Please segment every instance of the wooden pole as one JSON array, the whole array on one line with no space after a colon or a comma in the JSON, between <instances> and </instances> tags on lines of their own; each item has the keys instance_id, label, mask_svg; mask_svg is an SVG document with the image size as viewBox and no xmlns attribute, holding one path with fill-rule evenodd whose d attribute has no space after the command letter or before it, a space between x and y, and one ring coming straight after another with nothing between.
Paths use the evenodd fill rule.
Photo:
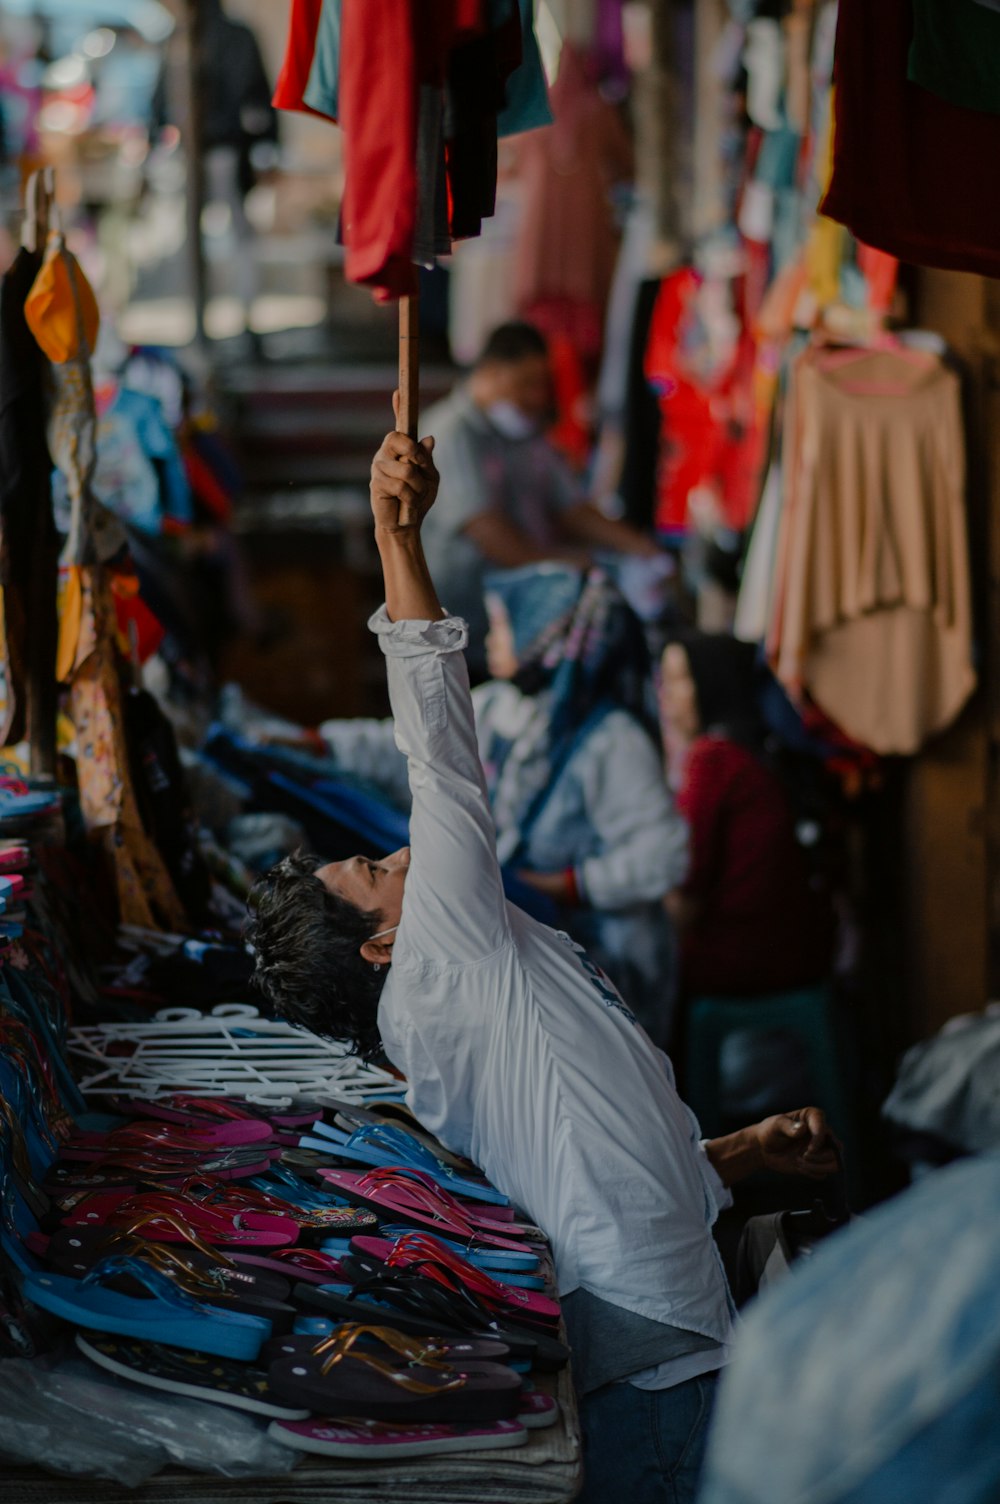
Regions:
<instances>
[{"instance_id":1,"label":"wooden pole","mask_svg":"<svg viewBox=\"0 0 1000 1504\"><path fill-rule=\"evenodd\" d=\"M208 363L210 347L205 326L207 299L207 273L202 233L202 216L205 200L203 113L200 80L203 39L202 14L197 0L186 0L182 13L184 24L184 66L182 76L184 139L186 162L186 217L189 282L194 311L196 352L204 364Z\"/></svg>"},{"instance_id":2,"label":"wooden pole","mask_svg":"<svg viewBox=\"0 0 1000 1504\"><path fill-rule=\"evenodd\" d=\"M399 382L400 402L398 423L399 431L416 440L418 436L419 390L419 299L416 293L399 299Z\"/></svg>"}]
</instances>

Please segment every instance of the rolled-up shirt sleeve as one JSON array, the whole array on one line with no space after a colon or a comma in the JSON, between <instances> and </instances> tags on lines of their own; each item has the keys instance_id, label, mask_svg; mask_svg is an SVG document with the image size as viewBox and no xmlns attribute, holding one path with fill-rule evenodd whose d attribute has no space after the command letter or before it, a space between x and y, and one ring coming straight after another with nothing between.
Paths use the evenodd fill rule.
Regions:
<instances>
[{"instance_id":1,"label":"rolled-up shirt sleeve","mask_svg":"<svg viewBox=\"0 0 1000 1504\"><path fill-rule=\"evenodd\" d=\"M410 821L411 858L394 961L471 964L497 952L511 937L496 850L495 831L478 750L470 688L463 651L468 637L465 622L452 616L436 622L391 621L383 606L369 621L386 658L388 683L397 746L407 759L412 805Z\"/></svg>"}]
</instances>

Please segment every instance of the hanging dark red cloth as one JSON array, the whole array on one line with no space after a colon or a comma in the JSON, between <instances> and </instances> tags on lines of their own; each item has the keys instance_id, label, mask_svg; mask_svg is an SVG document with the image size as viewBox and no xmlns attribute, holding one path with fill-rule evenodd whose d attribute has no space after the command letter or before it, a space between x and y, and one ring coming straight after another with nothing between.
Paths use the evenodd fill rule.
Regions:
<instances>
[{"instance_id":1,"label":"hanging dark red cloth","mask_svg":"<svg viewBox=\"0 0 1000 1504\"><path fill-rule=\"evenodd\" d=\"M908 81L907 69L912 30L911 0L840 0L834 72L836 122L833 176L820 211L843 224L868 245L915 264L1000 276L1000 197L991 183L1000 157L1000 116L960 108Z\"/></svg>"}]
</instances>

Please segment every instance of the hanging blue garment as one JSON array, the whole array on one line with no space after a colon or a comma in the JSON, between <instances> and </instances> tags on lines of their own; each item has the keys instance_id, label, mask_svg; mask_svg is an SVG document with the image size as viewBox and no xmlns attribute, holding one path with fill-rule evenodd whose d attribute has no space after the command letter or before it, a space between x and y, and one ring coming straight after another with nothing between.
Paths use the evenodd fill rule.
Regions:
<instances>
[{"instance_id":1,"label":"hanging blue garment","mask_svg":"<svg viewBox=\"0 0 1000 1504\"><path fill-rule=\"evenodd\" d=\"M97 467L93 486L98 499L121 519L145 533L155 535L162 532L165 521L187 526L193 519L193 499L174 434L166 422L160 402L154 397L122 387L99 422Z\"/></svg>"},{"instance_id":2,"label":"hanging blue garment","mask_svg":"<svg viewBox=\"0 0 1000 1504\"><path fill-rule=\"evenodd\" d=\"M519 0L522 32L522 62L506 82L506 103L498 118L498 136L502 138L547 125L553 122L546 81L539 48L534 28L534 0Z\"/></svg>"},{"instance_id":3,"label":"hanging blue garment","mask_svg":"<svg viewBox=\"0 0 1000 1504\"><path fill-rule=\"evenodd\" d=\"M304 96L305 103L312 109L333 120L339 119L339 87L341 20L341 0L323 0L317 32L312 66Z\"/></svg>"}]
</instances>

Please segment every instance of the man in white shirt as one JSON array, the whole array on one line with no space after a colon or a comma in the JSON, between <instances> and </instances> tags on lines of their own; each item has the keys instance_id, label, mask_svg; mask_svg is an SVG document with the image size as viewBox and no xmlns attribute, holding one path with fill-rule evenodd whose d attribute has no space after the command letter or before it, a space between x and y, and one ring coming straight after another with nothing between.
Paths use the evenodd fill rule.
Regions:
<instances>
[{"instance_id":1,"label":"man in white shirt","mask_svg":"<svg viewBox=\"0 0 1000 1504\"><path fill-rule=\"evenodd\" d=\"M611 984L567 937L539 924L505 901L477 745L465 659L466 624L442 611L423 552L420 528L438 490L430 439L419 445L396 432L388 435L373 464L371 496L387 602L371 621L385 654L397 743L407 758L412 796L411 846L377 862L361 858L327 864L294 857L273 871L256 898L253 934L259 984L280 1012L324 1034L349 1037L364 1051L382 1046L408 1080L408 1102L419 1119L452 1150L467 1155L544 1230L552 1245L582 1403L587 1504L620 1493L635 1503L694 1500L716 1372L726 1359L734 1310L710 1228L734 1181L763 1167L822 1178L837 1162L823 1114L812 1107L701 1145L696 1122L677 1094L670 1062L651 1044Z\"/></svg>"}]
</instances>

